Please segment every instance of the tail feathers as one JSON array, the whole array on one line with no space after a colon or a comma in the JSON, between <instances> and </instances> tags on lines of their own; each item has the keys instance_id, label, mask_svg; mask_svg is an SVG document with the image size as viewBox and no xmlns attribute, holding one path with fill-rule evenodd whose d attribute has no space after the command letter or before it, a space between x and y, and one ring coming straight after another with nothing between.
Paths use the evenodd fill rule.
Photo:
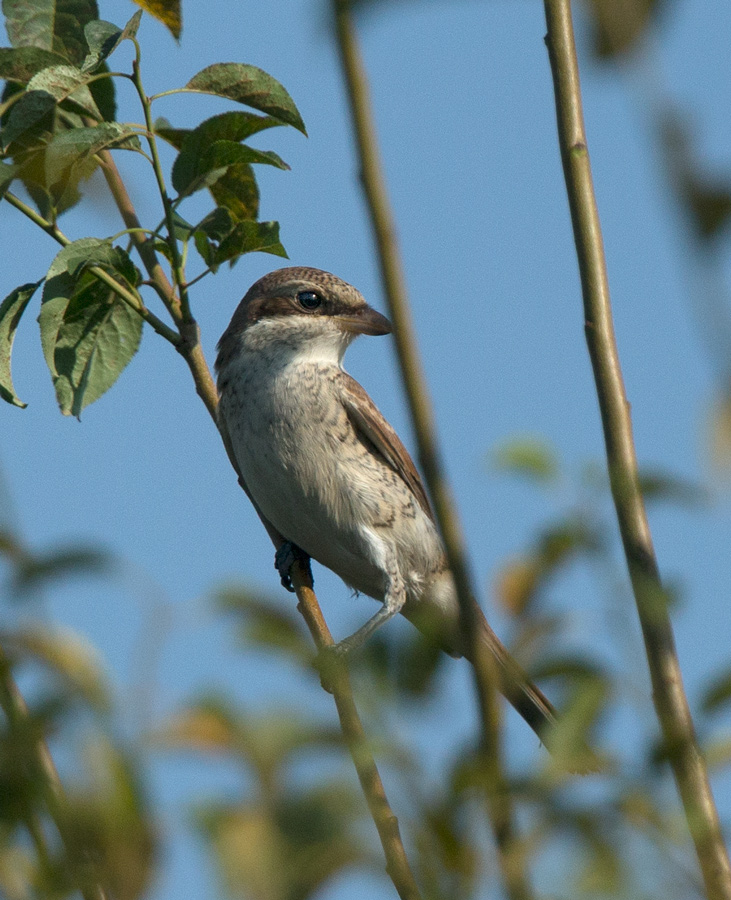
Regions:
<instances>
[{"instance_id":1,"label":"tail feathers","mask_svg":"<svg viewBox=\"0 0 731 900\"><path fill-rule=\"evenodd\" d=\"M499 687L504 696L549 748L551 731L558 723L558 715L552 704L535 684L530 679L510 654L490 627L480 612L481 641L486 645L497 665L500 682ZM466 653L468 660L471 654Z\"/></svg>"}]
</instances>

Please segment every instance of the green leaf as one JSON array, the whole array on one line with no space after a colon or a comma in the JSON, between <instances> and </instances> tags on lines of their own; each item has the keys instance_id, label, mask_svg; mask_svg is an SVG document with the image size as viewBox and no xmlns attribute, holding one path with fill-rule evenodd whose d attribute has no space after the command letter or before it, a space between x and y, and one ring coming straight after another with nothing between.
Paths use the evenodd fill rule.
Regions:
<instances>
[{"instance_id":1,"label":"green leaf","mask_svg":"<svg viewBox=\"0 0 731 900\"><path fill-rule=\"evenodd\" d=\"M104 149L119 149L136 150L140 148L140 141L136 134L128 127L115 122L108 122L92 127L81 127L57 134L47 146L45 153L45 168L47 185L52 185L68 177L71 168L82 164L95 154Z\"/></svg>"},{"instance_id":2,"label":"green leaf","mask_svg":"<svg viewBox=\"0 0 731 900\"><path fill-rule=\"evenodd\" d=\"M31 298L41 282L25 284L17 288L8 295L0 305L0 396L7 402L22 408L26 406L15 394L11 374L11 354L16 331L21 317Z\"/></svg>"},{"instance_id":3,"label":"green leaf","mask_svg":"<svg viewBox=\"0 0 731 900\"><path fill-rule=\"evenodd\" d=\"M255 66L237 63L219 63L207 67L192 78L185 87L186 91L214 94L252 107L294 127L306 135L306 130L300 115L292 99L286 90L276 79Z\"/></svg>"},{"instance_id":4,"label":"green leaf","mask_svg":"<svg viewBox=\"0 0 731 900\"><path fill-rule=\"evenodd\" d=\"M133 0L136 4L166 26L176 40L179 40L182 32L182 16L180 0Z\"/></svg>"},{"instance_id":5,"label":"green leaf","mask_svg":"<svg viewBox=\"0 0 731 900\"><path fill-rule=\"evenodd\" d=\"M153 124L153 131L176 149L180 151L186 136L191 133L191 129L184 129L174 128L167 119L163 117L158 117Z\"/></svg>"},{"instance_id":6,"label":"green leaf","mask_svg":"<svg viewBox=\"0 0 731 900\"><path fill-rule=\"evenodd\" d=\"M53 51L72 63L81 64L86 54L86 42L82 31L86 23L99 17L96 0L15 0L3 0L3 7L9 39L14 47L30 46Z\"/></svg>"},{"instance_id":7,"label":"green leaf","mask_svg":"<svg viewBox=\"0 0 731 900\"><path fill-rule=\"evenodd\" d=\"M52 134L56 101L47 91L27 91L22 98L13 105L6 124L2 131L3 148L7 149L11 144L16 143L23 137L22 144L35 143L40 135Z\"/></svg>"},{"instance_id":8,"label":"green leaf","mask_svg":"<svg viewBox=\"0 0 731 900\"><path fill-rule=\"evenodd\" d=\"M218 206L226 208L235 221L239 221L258 218L259 212L259 192L253 169L248 163L238 163L228 167L209 189Z\"/></svg>"},{"instance_id":9,"label":"green leaf","mask_svg":"<svg viewBox=\"0 0 731 900\"><path fill-rule=\"evenodd\" d=\"M46 68L65 64L67 61L61 55L40 48L28 46L29 47L5 48L0 48L0 78L26 85L34 75Z\"/></svg>"},{"instance_id":10,"label":"green leaf","mask_svg":"<svg viewBox=\"0 0 731 900\"><path fill-rule=\"evenodd\" d=\"M12 164L0 162L0 198L3 197L18 173L18 167Z\"/></svg>"},{"instance_id":11,"label":"green leaf","mask_svg":"<svg viewBox=\"0 0 731 900\"><path fill-rule=\"evenodd\" d=\"M180 194L189 193L208 185L203 180L192 186L196 179L208 172L214 172L213 178L219 178L227 166L238 163L264 162L283 168L289 168L274 154L238 147L239 143L254 134L265 129L278 126L282 123L270 117L263 117L251 113L232 111L207 119L193 130L186 132L173 132L170 136L175 140L182 140L180 153L173 167L173 185ZM219 145L217 161L208 157L212 147ZM229 147L228 158L223 158L223 147Z\"/></svg>"},{"instance_id":12,"label":"green leaf","mask_svg":"<svg viewBox=\"0 0 731 900\"><path fill-rule=\"evenodd\" d=\"M498 470L506 471L512 474L526 476L540 482L546 482L555 481L559 471L558 461L552 449L542 441L534 438L521 438L506 442L494 450L492 454L492 462Z\"/></svg>"},{"instance_id":13,"label":"green leaf","mask_svg":"<svg viewBox=\"0 0 731 900\"><path fill-rule=\"evenodd\" d=\"M210 187L224 174L231 165L258 163L272 165L281 169L290 168L272 151L262 151L229 141L221 140L202 148L199 154L186 153L185 148L177 158L173 167L172 176L173 185L181 196L191 194L205 187Z\"/></svg>"},{"instance_id":14,"label":"green leaf","mask_svg":"<svg viewBox=\"0 0 731 900\"><path fill-rule=\"evenodd\" d=\"M132 17L123 29L109 22L102 20L89 21L83 30L89 47L89 52L81 68L82 72L92 72L105 60L109 57L124 40L135 38L137 33L142 15L142 11L138 10Z\"/></svg>"},{"instance_id":15,"label":"green leaf","mask_svg":"<svg viewBox=\"0 0 731 900\"><path fill-rule=\"evenodd\" d=\"M709 713L715 712L728 705L731 700L731 671L727 670L714 678L711 684L704 692L701 701L702 708L704 712Z\"/></svg>"},{"instance_id":16,"label":"green leaf","mask_svg":"<svg viewBox=\"0 0 731 900\"><path fill-rule=\"evenodd\" d=\"M274 221L265 222L247 221L239 221L233 231L222 241L216 254L216 263L219 264L225 261L233 260L246 253L260 251L287 258L286 251L279 239L279 223Z\"/></svg>"},{"instance_id":17,"label":"green leaf","mask_svg":"<svg viewBox=\"0 0 731 900\"><path fill-rule=\"evenodd\" d=\"M48 272L39 319L43 352L52 376L59 406L63 414L79 416L82 410L112 386L138 349L142 331L142 319L105 285L84 269L98 264L132 286L137 283L137 272L125 252L106 241L88 238L69 244L55 258Z\"/></svg>"},{"instance_id":18,"label":"green leaf","mask_svg":"<svg viewBox=\"0 0 731 900\"><path fill-rule=\"evenodd\" d=\"M27 91L45 91L55 98L59 103L65 100L70 100L80 108L83 114L87 114L97 119L102 117L87 85L90 75L73 66L61 65L50 67L41 71L32 78L28 85Z\"/></svg>"}]
</instances>

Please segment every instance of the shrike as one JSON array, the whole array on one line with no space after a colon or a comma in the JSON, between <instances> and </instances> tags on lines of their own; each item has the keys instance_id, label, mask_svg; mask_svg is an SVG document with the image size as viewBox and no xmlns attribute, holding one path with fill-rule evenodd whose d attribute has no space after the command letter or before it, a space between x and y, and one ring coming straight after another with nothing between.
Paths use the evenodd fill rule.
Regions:
<instances>
[{"instance_id":1,"label":"shrike","mask_svg":"<svg viewBox=\"0 0 731 900\"><path fill-rule=\"evenodd\" d=\"M342 367L343 354L358 334L384 335L392 331L388 320L369 306L355 288L330 273L301 266L276 270L256 282L245 295L219 343L216 364L220 397L219 417L247 487L261 514L289 543L338 574L347 585L382 602L378 613L336 647L345 650L359 645L376 629L399 611L437 639L446 652L457 657L466 653L460 633L458 600L423 483L408 452L366 392ZM557 719L553 707L508 653L479 612L480 637L496 659L502 693L543 739ZM277 564L285 581L292 557L279 551Z\"/></svg>"}]
</instances>

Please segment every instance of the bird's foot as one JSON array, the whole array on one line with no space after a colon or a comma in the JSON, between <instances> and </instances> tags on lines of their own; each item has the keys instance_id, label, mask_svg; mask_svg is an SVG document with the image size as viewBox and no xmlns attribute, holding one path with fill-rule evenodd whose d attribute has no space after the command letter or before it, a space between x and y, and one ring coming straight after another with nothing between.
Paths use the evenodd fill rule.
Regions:
<instances>
[{"instance_id":1,"label":"bird's foot","mask_svg":"<svg viewBox=\"0 0 731 900\"><path fill-rule=\"evenodd\" d=\"M287 590L291 592L295 591L291 580L290 573L293 565L298 562L304 567L309 576L310 582L312 583L312 575L309 555L302 550L296 545L289 541L285 541L278 549L275 554L275 567L279 573L282 586Z\"/></svg>"}]
</instances>

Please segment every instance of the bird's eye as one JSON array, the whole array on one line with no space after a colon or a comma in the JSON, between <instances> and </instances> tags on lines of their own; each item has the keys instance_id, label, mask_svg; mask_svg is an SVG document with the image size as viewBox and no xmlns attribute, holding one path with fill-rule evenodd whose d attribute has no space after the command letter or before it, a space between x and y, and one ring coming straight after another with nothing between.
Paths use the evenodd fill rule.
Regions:
<instances>
[{"instance_id":1,"label":"bird's eye","mask_svg":"<svg viewBox=\"0 0 731 900\"><path fill-rule=\"evenodd\" d=\"M297 293L296 298L300 305L307 310L313 310L319 307L322 303L322 299L320 295L313 291L305 290Z\"/></svg>"}]
</instances>

